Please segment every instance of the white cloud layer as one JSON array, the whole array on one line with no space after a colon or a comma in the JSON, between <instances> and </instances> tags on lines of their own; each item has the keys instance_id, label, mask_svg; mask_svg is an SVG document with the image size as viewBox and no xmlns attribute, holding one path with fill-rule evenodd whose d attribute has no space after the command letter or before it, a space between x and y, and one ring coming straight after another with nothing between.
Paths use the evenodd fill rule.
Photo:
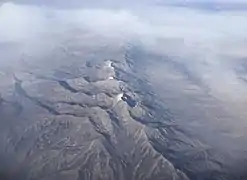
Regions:
<instances>
[{"instance_id":1,"label":"white cloud layer","mask_svg":"<svg viewBox=\"0 0 247 180\"><path fill-rule=\"evenodd\" d=\"M227 89L228 93L234 93L235 89L243 89L239 96L242 96L246 91L246 87L239 82L237 75L235 75L234 70L228 60L232 62L236 59L246 57L247 21L247 13L238 11L214 12L200 11L191 9L170 7L147 7L124 9L79 9L61 10L44 7L22 5L18 5L11 3L5 3L0 8L0 43L11 42L16 42L23 43L37 41L41 41L44 34L63 32L75 28L95 33L104 37L115 38L121 41L126 40L137 39L145 44L151 50L161 53L175 55L187 60L184 62L194 73L202 78L207 77L205 80L210 86L215 87L219 81L222 84L216 88ZM210 70L201 65L203 63L210 64Z\"/></svg>"}]
</instances>

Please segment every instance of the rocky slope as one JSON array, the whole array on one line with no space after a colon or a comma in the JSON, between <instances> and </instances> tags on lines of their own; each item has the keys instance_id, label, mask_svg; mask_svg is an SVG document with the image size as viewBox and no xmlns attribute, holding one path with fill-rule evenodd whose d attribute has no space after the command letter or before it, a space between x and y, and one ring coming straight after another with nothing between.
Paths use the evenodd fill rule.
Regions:
<instances>
[{"instance_id":1,"label":"rocky slope","mask_svg":"<svg viewBox=\"0 0 247 180\"><path fill-rule=\"evenodd\" d=\"M104 47L91 49L85 44L78 45L79 41L75 41L71 44L56 48L45 56L38 57L25 55L17 62L17 66L2 75L0 112L1 116L1 141L0 153L2 178L11 179L26 179L30 180L39 179L45 180L54 179L109 180L149 180L159 179L174 180L184 180L188 179L184 173L173 166L154 146L154 142L158 139L167 142L166 135L161 133L163 127L170 126L168 122L155 121L152 113L142 100L143 95L134 84L142 81L133 72L131 65L132 58L128 58L128 50L123 45L111 49Z\"/></svg>"}]
</instances>

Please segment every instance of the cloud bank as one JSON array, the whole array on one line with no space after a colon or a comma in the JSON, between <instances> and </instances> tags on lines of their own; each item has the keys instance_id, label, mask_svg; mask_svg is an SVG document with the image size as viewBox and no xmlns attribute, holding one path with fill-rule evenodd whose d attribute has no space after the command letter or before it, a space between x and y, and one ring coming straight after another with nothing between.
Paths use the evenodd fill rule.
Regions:
<instances>
[{"instance_id":1,"label":"cloud bank","mask_svg":"<svg viewBox=\"0 0 247 180\"><path fill-rule=\"evenodd\" d=\"M89 32L105 38L112 38L121 41L130 41L134 39L140 42L151 51L164 55L169 55L179 57L176 61L184 64L192 73L205 81L207 85L220 91L227 89L227 94L234 94L236 89L242 89L238 99L246 92L246 87L239 79L239 74L236 74L235 67L239 66L239 59L246 58L247 20L247 13L240 11L230 11L216 12L200 11L188 8L164 6L158 6L154 5L150 7L143 5L138 8L134 6L130 8L99 8L55 9L51 7L30 5L20 5L13 3L4 3L0 8L0 43L7 43L11 42L27 44L35 42L43 42L43 36L55 34L65 34L71 30L75 29L79 29L83 32ZM218 82L222 83L218 86Z\"/></svg>"}]
</instances>

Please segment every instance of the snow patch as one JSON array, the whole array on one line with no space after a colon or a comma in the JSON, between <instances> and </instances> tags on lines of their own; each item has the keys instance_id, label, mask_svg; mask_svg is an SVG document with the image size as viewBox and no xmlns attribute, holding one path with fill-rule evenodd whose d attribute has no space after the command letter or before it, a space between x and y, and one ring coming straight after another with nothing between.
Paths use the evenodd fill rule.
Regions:
<instances>
[{"instance_id":1,"label":"snow patch","mask_svg":"<svg viewBox=\"0 0 247 180\"><path fill-rule=\"evenodd\" d=\"M116 96L116 100L117 102L121 101L124 94L122 93L121 93Z\"/></svg>"},{"instance_id":2,"label":"snow patch","mask_svg":"<svg viewBox=\"0 0 247 180\"><path fill-rule=\"evenodd\" d=\"M108 77L108 80L113 80L115 78L111 76L112 77Z\"/></svg>"},{"instance_id":3,"label":"snow patch","mask_svg":"<svg viewBox=\"0 0 247 180\"><path fill-rule=\"evenodd\" d=\"M107 68L108 67L114 69L113 64L113 62L109 60L105 62Z\"/></svg>"}]
</instances>

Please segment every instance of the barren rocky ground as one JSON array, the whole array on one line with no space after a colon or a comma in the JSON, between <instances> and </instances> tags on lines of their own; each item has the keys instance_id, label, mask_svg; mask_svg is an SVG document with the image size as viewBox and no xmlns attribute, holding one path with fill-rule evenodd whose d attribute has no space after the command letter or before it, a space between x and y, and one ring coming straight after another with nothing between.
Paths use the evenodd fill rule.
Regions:
<instances>
[{"instance_id":1,"label":"barren rocky ground","mask_svg":"<svg viewBox=\"0 0 247 180\"><path fill-rule=\"evenodd\" d=\"M234 41L229 40L233 36L228 30L222 41L215 40L210 44L206 32L208 27L201 25L201 29L191 33L193 23L182 20L175 16L174 21L180 25L175 25L175 29L169 29L173 22L168 18L165 28L155 21L164 21L157 16L148 23L140 18L147 18L139 8L140 17L123 10L86 9L80 10L57 10L21 5L5 4L0 10L0 62L0 180L160 180L246 180L247 151L246 96L246 44L238 39ZM229 24L235 22L235 17L230 16ZM215 32L209 28L211 36L215 38ZM217 25L222 20L216 14ZM195 13L185 11L189 17ZM13 23L10 19L17 20L22 23ZM156 7L161 16L163 10ZM201 17L211 18L210 14ZM148 17L155 15L149 12ZM17 15L11 16L14 11Z\"/></svg>"}]
</instances>

